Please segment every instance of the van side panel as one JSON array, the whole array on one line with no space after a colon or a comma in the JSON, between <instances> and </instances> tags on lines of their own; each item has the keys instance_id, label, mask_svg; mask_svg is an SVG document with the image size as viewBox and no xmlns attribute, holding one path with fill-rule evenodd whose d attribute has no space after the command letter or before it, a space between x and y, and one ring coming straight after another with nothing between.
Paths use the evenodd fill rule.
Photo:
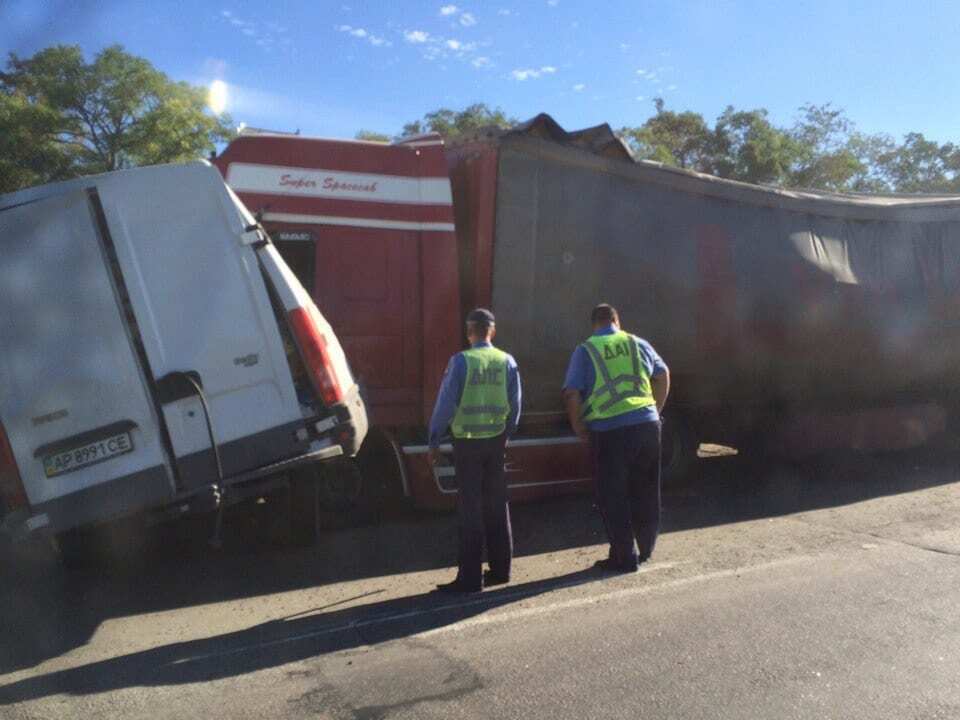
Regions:
<instances>
[{"instance_id":1,"label":"van side panel","mask_svg":"<svg viewBox=\"0 0 960 720\"><path fill-rule=\"evenodd\" d=\"M30 503L37 510L56 505L62 499L101 495L104 487L114 486L107 494L123 503L92 503L84 515L86 520L101 520L172 498L174 489L158 428L158 420L115 294L86 192L80 191L0 211L0 251L5 259L0 266L0 410ZM92 450L72 460L71 452L128 431L133 450L88 464ZM66 511L55 517L55 530L78 524L83 518ZM57 465L44 465L44 457L59 459Z\"/></svg>"}]
</instances>

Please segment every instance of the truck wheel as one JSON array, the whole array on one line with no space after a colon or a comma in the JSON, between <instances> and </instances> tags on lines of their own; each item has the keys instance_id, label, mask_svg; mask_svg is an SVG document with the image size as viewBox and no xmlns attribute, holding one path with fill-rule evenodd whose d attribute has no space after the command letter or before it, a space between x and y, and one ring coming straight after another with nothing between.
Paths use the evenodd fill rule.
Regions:
<instances>
[{"instance_id":1,"label":"truck wheel","mask_svg":"<svg viewBox=\"0 0 960 720\"><path fill-rule=\"evenodd\" d=\"M319 501L321 509L332 512L344 513L354 510L359 506L364 489L363 477L357 463L353 460L339 458L317 465L318 477Z\"/></svg>"},{"instance_id":2,"label":"truck wheel","mask_svg":"<svg viewBox=\"0 0 960 720\"><path fill-rule=\"evenodd\" d=\"M666 413L663 418L661 444L662 449L661 460L662 476L664 485L676 484L688 476L692 471L697 458L698 441L690 424L682 414L672 413Z\"/></svg>"},{"instance_id":3,"label":"truck wheel","mask_svg":"<svg viewBox=\"0 0 960 720\"><path fill-rule=\"evenodd\" d=\"M297 544L311 544L316 540L318 529L339 529L357 524L360 517L363 495L363 480L360 470L352 459L335 459L301 468L291 478L290 499L291 503L290 516L292 539Z\"/></svg>"},{"instance_id":4,"label":"truck wheel","mask_svg":"<svg viewBox=\"0 0 960 720\"><path fill-rule=\"evenodd\" d=\"M399 445L383 432L374 431L367 438L356 460L363 478L363 496L361 502L363 512L381 519L406 507L406 494L404 483L403 461Z\"/></svg>"}]
</instances>

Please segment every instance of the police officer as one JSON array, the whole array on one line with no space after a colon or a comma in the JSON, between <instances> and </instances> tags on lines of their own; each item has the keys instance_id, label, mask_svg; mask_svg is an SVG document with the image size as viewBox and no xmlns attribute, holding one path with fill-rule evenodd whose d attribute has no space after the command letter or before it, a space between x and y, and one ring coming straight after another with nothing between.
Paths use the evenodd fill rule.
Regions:
<instances>
[{"instance_id":1,"label":"police officer","mask_svg":"<svg viewBox=\"0 0 960 720\"><path fill-rule=\"evenodd\" d=\"M453 437L454 464L458 483L458 510L460 525L458 573L454 581L436 586L440 592L479 592L486 585L509 583L513 547L504 466L506 440L515 432L519 420L521 401L521 387L518 369L514 357L492 346L496 321L489 310L479 308L468 313L465 330L471 348L453 356L448 364L431 419L429 431L429 458L431 465L437 464L439 443L449 427ZM481 574L485 538L490 570Z\"/></svg>"},{"instance_id":2,"label":"police officer","mask_svg":"<svg viewBox=\"0 0 960 720\"><path fill-rule=\"evenodd\" d=\"M597 567L614 572L632 572L653 553L659 529L660 515L660 414L669 392L670 378L667 366L648 342L621 330L617 310L608 304L599 304L592 311L593 334L575 350L571 358L563 388L564 399L570 423L579 436L590 443L599 505L610 545L609 558L596 562Z\"/></svg>"}]
</instances>

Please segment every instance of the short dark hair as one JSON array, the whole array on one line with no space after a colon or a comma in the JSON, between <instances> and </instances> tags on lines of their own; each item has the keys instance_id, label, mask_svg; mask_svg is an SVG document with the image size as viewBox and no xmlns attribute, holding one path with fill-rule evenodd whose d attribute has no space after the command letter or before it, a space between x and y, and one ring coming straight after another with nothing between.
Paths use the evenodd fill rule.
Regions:
<instances>
[{"instance_id":1,"label":"short dark hair","mask_svg":"<svg viewBox=\"0 0 960 720\"><path fill-rule=\"evenodd\" d=\"M619 321L619 316L617 310L612 305L605 303L597 304L592 310L591 315L591 320L592 324L597 325L601 324L608 325Z\"/></svg>"},{"instance_id":2,"label":"short dark hair","mask_svg":"<svg viewBox=\"0 0 960 720\"><path fill-rule=\"evenodd\" d=\"M485 308L477 308L468 313L466 320L467 329L468 333L472 332L478 335L485 335L489 333L490 328L495 325L495 318L492 312Z\"/></svg>"},{"instance_id":3,"label":"short dark hair","mask_svg":"<svg viewBox=\"0 0 960 720\"><path fill-rule=\"evenodd\" d=\"M488 334L491 328L495 326L490 322L469 320L466 322L467 332L469 333L473 333L477 335L484 335Z\"/></svg>"}]
</instances>

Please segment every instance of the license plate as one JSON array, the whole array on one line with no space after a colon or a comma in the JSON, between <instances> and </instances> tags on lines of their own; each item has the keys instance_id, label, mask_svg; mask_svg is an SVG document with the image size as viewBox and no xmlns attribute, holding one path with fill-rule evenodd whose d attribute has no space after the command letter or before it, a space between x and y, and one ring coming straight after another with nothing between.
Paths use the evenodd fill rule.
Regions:
<instances>
[{"instance_id":1,"label":"license plate","mask_svg":"<svg viewBox=\"0 0 960 720\"><path fill-rule=\"evenodd\" d=\"M75 448L51 454L43 457L43 464L46 477L50 478L101 462L133 451L134 448L130 432L124 432L89 443Z\"/></svg>"}]
</instances>

